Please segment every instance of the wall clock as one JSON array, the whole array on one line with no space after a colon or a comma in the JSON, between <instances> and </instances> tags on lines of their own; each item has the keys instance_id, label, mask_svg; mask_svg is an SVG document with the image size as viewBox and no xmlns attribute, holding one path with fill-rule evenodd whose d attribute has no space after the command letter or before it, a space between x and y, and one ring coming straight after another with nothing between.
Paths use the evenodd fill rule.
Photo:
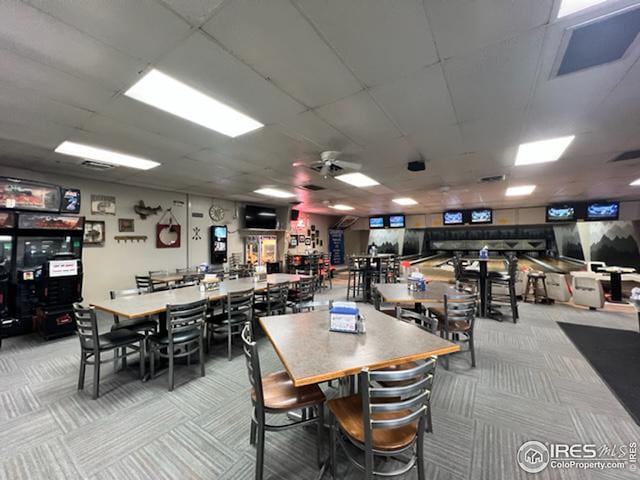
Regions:
<instances>
[{"instance_id":1,"label":"wall clock","mask_svg":"<svg viewBox=\"0 0 640 480\"><path fill-rule=\"evenodd\" d=\"M209 215L212 221L216 222L220 222L224 219L225 213L224 209L221 207L217 205L212 205L209 210Z\"/></svg>"}]
</instances>

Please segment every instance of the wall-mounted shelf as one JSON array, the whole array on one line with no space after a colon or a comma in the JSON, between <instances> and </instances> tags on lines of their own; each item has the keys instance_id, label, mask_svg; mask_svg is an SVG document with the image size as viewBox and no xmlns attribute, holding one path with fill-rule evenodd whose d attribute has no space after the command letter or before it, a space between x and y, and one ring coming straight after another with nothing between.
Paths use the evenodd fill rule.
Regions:
<instances>
[{"instance_id":1,"label":"wall-mounted shelf","mask_svg":"<svg viewBox=\"0 0 640 480\"><path fill-rule=\"evenodd\" d=\"M133 242L134 241L138 242L143 241L141 242L146 242L148 237L144 235L117 235L119 236L114 236L114 239L119 243L122 241L126 242L125 243L129 241Z\"/></svg>"}]
</instances>

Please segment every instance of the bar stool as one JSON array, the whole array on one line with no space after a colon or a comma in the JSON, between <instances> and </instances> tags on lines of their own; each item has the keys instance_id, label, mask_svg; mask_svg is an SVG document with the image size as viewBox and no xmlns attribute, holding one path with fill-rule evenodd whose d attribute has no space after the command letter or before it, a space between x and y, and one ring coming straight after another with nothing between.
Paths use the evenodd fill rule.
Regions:
<instances>
[{"instance_id":1,"label":"bar stool","mask_svg":"<svg viewBox=\"0 0 640 480\"><path fill-rule=\"evenodd\" d=\"M487 310L490 311L505 305L506 303L510 307L513 320L515 324L519 316L515 285L518 269L517 270L518 261L516 256L509 256L507 260L508 268L508 272L491 272L487 278L486 299ZM505 295L504 291L498 293L494 293L493 286L500 286L507 291Z\"/></svg>"},{"instance_id":2,"label":"bar stool","mask_svg":"<svg viewBox=\"0 0 640 480\"><path fill-rule=\"evenodd\" d=\"M527 279L527 284L524 295L524 300L526 303L529 293L530 289L532 289L534 303L549 303L550 299L549 300L548 293L546 283L546 274L543 272L537 271L539 272L529 272ZM540 290L544 290L544 295L539 294Z\"/></svg>"},{"instance_id":3,"label":"bar stool","mask_svg":"<svg viewBox=\"0 0 640 480\"><path fill-rule=\"evenodd\" d=\"M361 257L353 256L349 257L348 268L347 298L349 301L350 294L355 298L362 294L364 289L364 277L366 266L366 261Z\"/></svg>"}]
</instances>

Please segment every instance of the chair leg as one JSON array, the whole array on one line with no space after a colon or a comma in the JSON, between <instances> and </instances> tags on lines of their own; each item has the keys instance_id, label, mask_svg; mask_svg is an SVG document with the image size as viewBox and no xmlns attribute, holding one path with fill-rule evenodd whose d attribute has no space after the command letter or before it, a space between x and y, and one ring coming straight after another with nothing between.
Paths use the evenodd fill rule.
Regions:
<instances>
[{"instance_id":1,"label":"chair leg","mask_svg":"<svg viewBox=\"0 0 640 480\"><path fill-rule=\"evenodd\" d=\"M121 361L121 369L124 370L127 368L127 352L126 348L128 347L123 347L121 351L122 358Z\"/></svg>"},{"instance_id":2,"label":"chair leg","mask_svg":"<svg viewBox=\"0 0 640 480\"><path fill-rule=\"evenodd\" d=\"M365 458L365 479L368 480L373 480L373 471L374 463L373 452L374 451L370 450L369 451L365 450L364 454Z\"/></svg>"},{"instance_id":3,"label":"chair leg","mask_svg":"<svg viewBox=\"0 0 640 480\"><path fill-rule=\"evenodd\" d=\"M336 429L335 420L333 416L331 416L330 435L330 465L332 477L337 480L337 468L336 464L337 452L337 441L336 436L337 434Z\"/></svg>"},{"instance_id":4,"label":"chair leg","mask_svg":"<svg viewBox=\"0 0 640 480\"><path fill-rule=\"evenodd\" d=\"M262 480L263 476L264 458L265 429L263 424L259 424L257 428L257 441L256 464L256 480Z\"/></svg>"},{"instance_id":5,"label":"chair leg","mask_svg":"<svg viewBox=\"0 0 640 480\"><path fill-rule=\"evenodd\" d=\"M250 445L254 445L256 444L257 426L252 417L251 421L250 432Z\"/></svg>"},{"instance_id":6,"label":"chair leg","mask_svg":"<svg viewBox=\"0 0 640 480\"><path fill-rule=\"evenodd\" d=\"M167 351L169 359L168 381L168 385L169 391L173 391L174 387L174 348L172 344L168 344Z\"/></svg>"},{"instance_id":7,"label":"chair leg","mask_svg":"<svg viewBox=\"0 0 640 480\"><path fill-rule=\"evenodd\" d=\"M144 379L145 375L145 371L146 351L146 345L147 341L145 336L145 338L141 340L139 345L140 351L139 349L140 363L140 379Z\"/></svg>"},{"instance_id":8,"label":"chair leg","mask_svg":"<svg viewBox=\"0 0 640 480\"><path fill-rule=\"evenodd\" d=\"M86 369L86 363L87 359L85 353L81 351L81 360L79 374L78 386L78 390L83 390L84 386Z\"/></svg>"},{"instance_id":9,"label":"chair leg","mask_svg":"<svg viewBox=\"0 0 640 480\"><path fill-rule=\"evenodd\" d=\"M99 352L94 355L94 364L93 387L93 400L97 399L99 395L99 389L100 367L100 354Z\"/></svg>"},{"instance_id":10,"label":"chair leg","mask_svg":"<svg viewBox=\"0 0 640 480\"><path fill-rule=\"evenodd\" d=\"M149 349L150 370L150 377L152 380L155 376L155 346L154 344L150 344Z\"/></svg>"},{"instance_id":11,"label":"chair leg","mask_svg":"<svg viewBox=\"0 0 640 480\"><path fill-rule=\"evenodd\" d=\"M424 433L421 431L418 432L417 440L416 451L418 475L418 480L425 480L424 454Z\"/></svg>"},{"instance_id":12,"label":"chair leg","mask_svg":"<svg viewBox=\"0 0 640 480\"><path fill-rule=\"evenodd\" d=\"M201 377L205 377L205 362L203 344L204 343L202 333L199 339L199 351L198 349L199 356L199 360L201 373Z\"/></svg>"},{"instance_id":13,"label":"chair leg","mask_svg":"<svg viewBox=\"0 0 640 480\"><path fill-rule=\"evenodd\" d=\"M317 425L317 457L318 467L321 468L323 460L324 432L324 404L319 404L317 408L317 418L318 416Z\"/></svg>"},{"instance_id":14,"label":"chair leg","mask_svg":"<svg viewBox=\"0 0 640 480\"><path fill-rule=\"evenodd\" d=\"M232 357L232 334L231 321L229 320L227 332L228 333L227 338L228 336L228 361L231 361Z\"/></svg>"},{"instance_id":15,"label":"chair leg","mask_svg":"<svg viewBox=\"0 0 640 480\"><path fill-rule=\"evenodd\" d=\"M429 433L433 433L433 428L432 411L432 407L430 402L430 400L428 404L427 415L427 422L426 431Z\"/></svg>"},{"instance_id":16,"label":"chair leg","mask_svg":"<svg viewBox=\"0 0 640 480\"><path fill-rule=\"evenodd\" d=\"M475 351L474 344L474 337L472 332L469 336L469 345L471 356L471 361L472 367L476 367Z\"/></svg>"}]
</instances>

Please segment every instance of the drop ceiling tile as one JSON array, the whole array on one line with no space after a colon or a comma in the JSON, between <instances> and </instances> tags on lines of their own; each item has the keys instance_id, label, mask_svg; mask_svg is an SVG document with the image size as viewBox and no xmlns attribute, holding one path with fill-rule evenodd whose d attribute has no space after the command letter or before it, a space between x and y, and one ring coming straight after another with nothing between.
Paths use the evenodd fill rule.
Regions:
<instances>
[{"instance_id":1,"label":"drop ceiling tile","mask_svg":"<svg viewBox=\"0 0 640 480\"><path fill-rule=\"evenodd\" d=\"M279 90L272 84L226 52L202 33L196 32L166 56L157 66L157 68L187 84L204 92L265 124L278 122L303 111L304 107Z\"/></svg>"},{"instance_id":2,"label":"drop ceiling tile","mask_svg":"<svg viewBox=\"0 0 640 480\"><path fill-rule=\"evenodd\" d=\"M224 3L224 0L192 0L188 1L182 0L159 0L170 9L184 18L192 25L198 27L207 21L214 13L219 6Z\"/></svg>"},{"instance_id":3,"label":"drop ceiling tile","mask_svg":"<svg viewBox=\"0 0 640 480\"><path fill-rule=\"evenodd\" d=\"M400 136L401 133L372 99L368 92L364 91L333 103L316 109L318 115L360 145L365 145Z\"/></svg>"},{"instance_id":4,"label":"drop ceiling tile","mask_svg":"<svg viewBox=\"0 0 640 480\"><path fill-rule=\"evenodd\" d=\"M85 76L95 79L108 88L120 89L131 83L137 72L143 68L143 63L117 50L107 46L42 12L17 0L6 0L0 3L0 18L12 20L3 22L3 27L0 31L0 42L4 48L72 74Z\"/></svg>"},{"instance_id":5,"label":"drop ceiling tile","mask_svg":"<svg viewBox=\"0 0 640 480\"><path fill-rule=\"evenodd\" d=\"M553 5L553 0L462 0L458 1L440 0L424 0L425 7L433 29L440 54L444 59L464 55L474 50L498 43L519 35L548 22Z\"/></svg>"},{"instance_id":6,"label":"drop ceiling tile","mask_svg":"<svg viewBox=\"0 0 640 480\"><path fill-rule=\"evenodd\" d=\"M23 123L15 123L10 120L0 120L0 138L20 142L53 150L58 145L70 135L75 130L71 127L41 121L31 121Z\"/></svg>"},{"instance_id":7,"label":"drop ceiling tile","mask_svg":"<svg viewBox=\"0 0 640 480\"><path fill-rule=\"evenodd\" d=\"M358 78L368 86L378 85L419 70L438 61L436 51L422 5L417 0L375 2L330 0L320 2L312 0L295 0L303 12L314 24L355 73Z\"/></svg>"},{"instance_id":8,"label":"drop ceiling tile","mask_svg":"<svg viewBox=\"0 0 640 480\"><path fill-rule=\"evenodd\" d=\"M522 141L522 137L525 121L525 109L505 111L489 115L473 121L464 122L459 125L466 151L480 153L489 153L497 155L503 153L505 149L519 145Z\"/></svg>"},{"instance_id":9,"label":"drop ceiling tile","mask_svg":"<svg viewBox=\"0 0 640 480\"><path fill-rule=\"evenodd\" d=\"M544 35L544 28L539 28L515 38L481 50L472 55L453 59L444 63L445 77L450 88L457 117L459 122L467 122L513 110L524 109L530 96L535 79L537 62Z\"/></svg>"},{"instance_id":10,"label":"drop ceiling tile","mask_svg":"<svg viewBox=\"0 0 640 480\"><path fill-rule=\"evenodd\" d=\"M449 125L447 126L434 127L416 131L407 136L408 143L415 148L428 160L449 157L463 153L467 150L462 140L459 125Z\"/></svg>"},{"instance_id":11,"label":"drop ceiling tile","mask_svg":"<svg viewBox=\"0 0 640 480\"><path fill-rule=\"evenodd\" d=\"M93 0L85 0L71 3L67 0L25 0L32 6L94 38L131 56L152 62L190 34L190 25L160 4L153 1Z\"/></svg>"},{"instance_id":12,"label":"drop ceiling tile","mask_svg":"<svg viewBox=\"0 0 640 480\"><path fill-rule=\"evenodd\" d=\"M372 95L383 109L391 116L405 134L409 134L416 131L456 124L456 120L448 89L444 77L441 65L439 64L427 68L396 81L376 87L370 90Z\"/></svg>"},{"instance_id":13,"label":"drop ceiling tile","mask_svg":"<svg viewBox=\"0 0 640 480\"><path fill-rule=\"evenodd\" d=\"M341 150L354 146L348 138L332 126L322 119L313 111L307 111L293 116L290 118L281 120L279 124L273 127L279 128L288 135L293 136L306 141L312 142L320 149L326 149Z\"/></svg>"},{"instance_id":14,"label":"drop ceiling tile","mask_svg":"<svg viewBox=\"0 0 640 480\"><path fill-rule=\"evenodd\" d=\"M274 83L310 108L328 103L355 93L362 88L350 72L288 0L271 0L267 2L259 2L242 0L225 4L220 10L203 28L230 51Z\"/></svg>"}]
</instances>

